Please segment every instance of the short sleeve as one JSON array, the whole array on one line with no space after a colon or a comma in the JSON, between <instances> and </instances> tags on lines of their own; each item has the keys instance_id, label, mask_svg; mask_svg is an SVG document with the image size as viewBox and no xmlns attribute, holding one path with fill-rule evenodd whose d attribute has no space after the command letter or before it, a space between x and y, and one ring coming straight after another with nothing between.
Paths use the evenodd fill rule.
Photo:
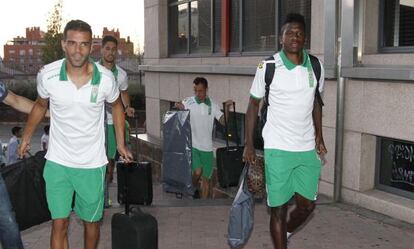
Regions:
<instances>
[{"instance_id":1,"label":"short sleeve","mask_svg":"<svg viewBox=\"0 0 414 249\"><path fill-rule=\"evenodd\" d=\"M260 99L264 97L265 95L265 76L266 64L265 62L261 62L258 66L256 70L255 76L251 87L250 92L251 97L255 98L256 99Z\"/></svg>"},{"instance_id":2,"label":"short sleeve","mask_svg":"<svg viewBox=\"0 0 414 249\"><path fill-rule=\"evenodd\" d=\"M38 94L41 98L46 99L50 97L50 95L46 88L44 84L42 71L40 71L37 76L37 90Z\"/></svg>"},{"instance_id":3,"label":"short sleeve","mask_svg":"<svg viewBox=\"0 0 414 249\"><path fill-rule=\"evenodd\" d=\"M118 80L119 90L122 91L126 91L128 88L128 81L127 74L124 72L122 73L118 76Z\"/></svg>"},{"instance_id":4,"label":"short sleeve","mask_svg":"<svg viewBox=\"0 0 414 249\"><path fill-rule=\"evenodd\" d=\"M7 97L8 93L8 91L4 83L0 81L0 102L1 102Z\"/></svg>"},{"instance_id":5,"label":"short sleeve","mask_svg":"<svg viewBox=\"0 0 414 249\"><path fill-rule=\"evenodd\" d=\"M188 110L189 108L189 102L191 101L191 97L187 97L189 98L185 98L182 102L183 106L184 104L184 109Z\"/></svg>"},{"instance_id":6,"label":"short sleeve","mask_svg":"<svg viewBox=\"0 0 414 249\"><path fill-rule=\"evenodd\" d=\"M319 92L322 93L323 93L324 89L324 81L325 79L324 72L325 74L324 69L323 63L319 60L319 62L321 66L321 74L319 82Z\"/></svg>"},{"instance_id":7,"label":"short sleeve","mask_svg":"<svg viewBox=\"0 0 414 249\"><path fill-rule=\"evenodd\" d=\"M117 84L113 75L110 76L111 85L109 89L109 91L106 95L106 96L105 100L109 103L113 103L114 102L118 99L120 92Z\"/></svg>"}]
</instances>

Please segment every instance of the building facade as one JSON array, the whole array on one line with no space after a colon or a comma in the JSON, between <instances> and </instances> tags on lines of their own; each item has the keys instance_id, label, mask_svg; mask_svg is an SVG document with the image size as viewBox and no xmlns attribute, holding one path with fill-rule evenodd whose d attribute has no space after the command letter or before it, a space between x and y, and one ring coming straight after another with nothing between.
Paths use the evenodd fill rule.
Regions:
<instances>
[{"instance_id":1,"label":"building facade","mask_svg":"<svg viewBox=\"0 0 414 249\"><path fill-rule=\"evenodd\" d=\"M44 32L38 27L31 27L26 29L26 37L16 37L11 41L4 45L4 55L3 62L6 67L13 68L17 69L23 72L30 73L36 73L43 65L41 57L42 57L42 47L45 43L44 38Z\"/></svg>"},{"instance_id":2,"label":"building facade","mask_svg":"<svg viewBox=\"0 0 414 249\"><path fill-rule=\"evenodd\" d=\"M257 64L279 49L279 29L284 16L290 12L298 12L304 15L307 21L308 47L309 51L324 61L326 82L324 96L323 132L328 151L321 175L319 192L414 224L414 118L414 87L413 83L414 77L414 1L392 0L340 0L334 1L312 0L145 0L145 50L144 65L140 67L145 72L147 132L149 136L161 139L162 115L171 107L171 103L193 95L192 80L197 76L205 76L209 82L209 95L219 103L227 99L232 99L236 101L240 131L243 135L243 121L249 98L249 91ZM215 136L220 142L220 135L216 132Z\"/></svg>"}]
</instances>

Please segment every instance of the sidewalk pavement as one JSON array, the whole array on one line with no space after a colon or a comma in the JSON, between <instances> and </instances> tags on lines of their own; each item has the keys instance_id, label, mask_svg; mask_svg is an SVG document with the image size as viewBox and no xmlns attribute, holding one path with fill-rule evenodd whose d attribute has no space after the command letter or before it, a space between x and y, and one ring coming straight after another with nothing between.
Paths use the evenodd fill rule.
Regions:
<instances>
[{"instance_id":1,"label":"sidewalk pavement","mask_svg":"<svg viewBox=\"0 0 414 249\"><path fill-rule=\"evenodd\" d=\"M319 200L313 216L305 227L292 236L289 245L289 249L371 249L405 249L414 248L414 225L406 223L360 208L344 204L333 204L330 199L322 196ZM161 184L155 183L154 188L154 197L153 206L141 208L156 217L158 221L159 237L159 249L229 249L226 238L228 217L231 203L230 199L201 200L177 199L174 194L169 194L162 192ZM268 211L264 203L257 203L255 209L255 226L251 237L244 249L273 249L269 231L269 216ZM49 241L51 224L48 222L21 232L26 249L49 249ZM105 210L104 218L102 222L99 249L111 249L111 215L124 210L116 203L116 182L110 186L110 196L114 203L113 207ZM81 222L74 213L71 218L69 233L69 244L71 249L83 249L83 228Z\"/></svg>"}]
</instances>

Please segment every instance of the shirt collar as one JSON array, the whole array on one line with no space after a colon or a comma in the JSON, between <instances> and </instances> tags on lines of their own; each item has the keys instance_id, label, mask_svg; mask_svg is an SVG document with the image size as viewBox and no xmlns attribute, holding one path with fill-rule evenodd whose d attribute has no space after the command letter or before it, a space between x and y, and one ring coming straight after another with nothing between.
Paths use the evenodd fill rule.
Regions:
<instances>
[{"instance_id":1,"label":"shirt collar","mask_svg":"<svg viewBox=\"0 0 414 249\"><path fill-rule=\"evenodd\" d=\"M204 101L201 101L196 95L195 97L196 103L199 104L204 103L208 106L210 107L211 105L211 101L209 97L207 95Z\"/></svg>"},{"instance_id":2,"label":"shirt collar","mask_svg":"<svg viewBox=\"0 0 414 249\"><path fill-rule=\"evenodd\" d=\"M96 63L91 60L88 61L93 64L93 71L91 83L93 85L97 85L100 83L101 79L101 74L98 69ZM66 66L66 59L64 59L61 66L59 78L60 81L68 81L67 71Z\"/></svg>"},{"instance_id":3,"label":"shirt collar","mask_svg":"<svg viewBox=\"0 0 414 249\"><path fill-rule=\"evenodd\" d=\"M285 53L283 49L280 52L280 56L285 66L288 70L290 70L294 69L294 68L299 65L294 64L290 59L289 61L289 59ZM309 58L308 54L305 49L302 50L303 56L303 61L301 65L301 66L306 67L308 67L309 62Z\"/></svg>"},{"instance_id":4,"label":"shirt collar","mask_svg":"<svg viewBox=\"0 0 414 249\"><path fill-rule=\"evenodd\" d=\"M116 79L118 76L118 70L116 65L115 63L111 69L111 71ZM100 62L99 63L103 66L104 66L102 59L98 61Z\"/></svg>"}]
</instances>

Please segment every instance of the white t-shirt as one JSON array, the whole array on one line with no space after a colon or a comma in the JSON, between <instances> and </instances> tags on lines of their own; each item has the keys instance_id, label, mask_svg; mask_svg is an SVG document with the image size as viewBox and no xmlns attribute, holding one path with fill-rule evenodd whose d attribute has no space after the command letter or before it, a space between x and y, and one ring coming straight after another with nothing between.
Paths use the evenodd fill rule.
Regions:
<instances>
[{"instance_id":1,"label":"white t-shirt","mask_svg":"<svg viewBox=\"0 0 414 249\"><path fill-rule=\"evenodd\" d=\"M115 65L111 71L112 71L115 78L117 82L119 90L122 91L126 91L128 88L128 79L127 74L123 69L116 65ZM107 124L113 124L112 111L112 105L107 103L106 106Z\"/></svg>"},{"instance_id":2,"label":"white t-shirt","mask_svg":"<svg viewBox=\"0 0 414 249\"><path fill-rule=\"evenodd\" d=\"M208 152L213 150L212 138L212 134L214 123L214 119L219 120L223 114L217 104L210 98L204 102L200 103L194 96L186 98L182 103L186 109L190 110L190 119L192 134L192 147L202 151L206 151Z\"/></svg>"},{"instance_id":3,"label":"white t-shirt","mask_svg":"<svg viewBox=\"0 0 414 249\"><path fill-rule=\"evenodd\" d=\"M43 146L44 142L46 144L45 147L46 151L48 149L49 135L45 134L44 133L41 137L40 150L44 150Z\"/></svg>"},{"instance_id":4,"label":"white t-shirt","mask_svg":"<svg viewBox=\"0 0 414 249\"><path fill-rule=\"evenodd\" d=\"M40 97L45 99L49 99L50 107L50 119L49 148L45 157L49 160L69 167L78 168L96 168L107 164L107 158L105 154L104 113L104 105L105 101L111 103L115 101L119 95L119 91L112 72L97 63L93 63L94 67L93 74L91 81L78 89L71 81L68 76L66 70L66 61L63 59L47 65L38 73L37 80L37 90Z\"/></svg>"},{"instance_id":5,"label":"white t-shirt","mask_svg":"<svg viewBox=\"0 0 414 249\"><path fill-rule=\"evenodd\" d=\"M278 149L288 151L308 151L315 148L315 138L312 114L317 81L312 69L311 63L307 53L305 55L305 59L303 65L295 65L288 60L284 52L279 52L274 55L275 61L264 61L259 64L250 92L251 96L258 99L265 97L265 77L266 63L275 63L275 71L273 80L270 86L269 97L269 104L267 117L267 121L263 130L264 146L265 149ZM321 63L321 75L319 83L319 91L322 93L324 85L324 70Z\"/></svg>"}]
</instances>

